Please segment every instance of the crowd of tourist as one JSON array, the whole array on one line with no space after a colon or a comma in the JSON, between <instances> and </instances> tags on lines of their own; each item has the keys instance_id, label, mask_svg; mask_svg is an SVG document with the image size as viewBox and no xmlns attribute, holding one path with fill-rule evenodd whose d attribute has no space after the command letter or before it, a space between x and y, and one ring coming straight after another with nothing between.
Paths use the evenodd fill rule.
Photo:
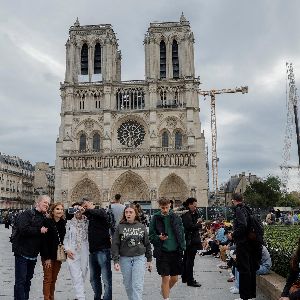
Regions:
<instances>
[{"instance_id":1,"label":"crowd of tourist","mask_svg":"<svg viewBox=\"0 0 300 300\"><path fill-rule=\"evenodd\" d=\"M121 195L117 194L108 209L96 208L93 202L86 198L72 205L66 219L64 204L57 202L50 205L50 198L45 195L39 196L34 209L22 212L15 219L12 236L13 249L15 257L15 275L14 300L25 300L29 299L31 281L33 277L38 254L40 254L44 273L43 286L44 300L54 300L55 286L62 262L66 260L74 289L74 300L86 300L85 283L89 269L91 283L95 300L112 300L112 258L115 271L121 271L124 286L129 300L141 300L143 296L144 277L146 271L152 272L152 254L156 261L156 271L161 277L161 295L163 300L169 300L172 289L181 275L181 281L189 287L202 287L194 276L194 260L197 255L202 256L209 255L221 260L218 267L229 270L228 281L234 283L229 291L233 294L241 294L239 299L248 300L256 298L256 275L269 274L272 264L270 254L265 246L256 240L250 240L248 234L251 211L244 203L241 194L234 194L232 202L235 207L235 218L233 224L218 220L211 222L202 220L197 209L197 198L188 198L180 209L172 209L172 202L164 197L158 200L159 209L152 217L148 228L148 220L137 202L126 206L120 203ZM295 291L295 283L298 279L300 255L300 245L291 261L291 274L280 299L298 299L299 289ZM63 245L64 252L59 251ZM273 219L272 215L266 218Z\"/></svg>"}]
</instances>

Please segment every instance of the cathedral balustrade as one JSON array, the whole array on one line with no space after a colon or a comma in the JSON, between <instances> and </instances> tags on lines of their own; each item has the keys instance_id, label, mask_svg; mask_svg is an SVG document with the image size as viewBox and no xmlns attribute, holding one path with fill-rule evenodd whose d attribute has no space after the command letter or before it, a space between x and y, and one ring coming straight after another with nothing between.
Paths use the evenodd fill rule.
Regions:
<instances>
[{"instance_id":1,"label":"cathedral balustrade","mask_svg":"<svg viewBox=\"0 0 300 300\"><path fill-rule=\"evenodd\" d=\"M148 152L148 153L139 152L139 154L124 153L122 154L110 154L98 153L98 155L84 155L62 156L63 169L74 170L92 169L133 168L167 167L196 167L196 152L192 152L180 151L182 152L158 153L160 152L152 153Z\"/></svg>"},{"instance_id":2,"label":"cathedral balustrade","mask_svg":"<svg viewBox=\"0 0 300 300\"><path fill-rule=\"evenodd\" d=\"M174 99L169 99L167 100L158 100L157 103L157 108L185 108L186 106L186 105L182 100Z\"/></svg>"},{"instance_id":3,"label":"cathedral balustrade","mask_svg":"<svg viewBox=\"0 0 300 300\"><path fill-rule=\"evenodd\" d=\"M175 153L180 152L195 151L195 147L193 146L181 146L179 147L159 147L141 148L143 147L135 148L125 147L121 148L109 149L105 149L93 150L89 149L83 150L66 150L63 152L64 156L84 156L89 155L87 156L96 155L106 155L118 153L133 153L140 152L138 153L159 152L173 152Z\"/></svg>"}]
</instances>

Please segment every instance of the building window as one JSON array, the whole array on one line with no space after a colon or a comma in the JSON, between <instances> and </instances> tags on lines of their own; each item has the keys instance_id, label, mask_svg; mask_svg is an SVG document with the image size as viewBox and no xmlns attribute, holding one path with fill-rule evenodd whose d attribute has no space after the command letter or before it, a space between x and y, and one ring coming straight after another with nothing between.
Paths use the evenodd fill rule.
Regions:
<instances>
[{"instance_id":1,"label":"building window","mask_svg":"<svg viewBox=\"0 0 300 300\"><path fill-rule=\"evenodd\" d=\"M182 135L178 130L175 134L175 147L176 149L180 149L182 146Z\"/></svg>"},{"instance_id":2,"label":"building window","mask_svg":"<svg viewBox=\"0 0 300 300\"><path fill-rule=\"evenodd\" d=\"M163 132L162 137L162 147L169 147L169 136L167 132L165 132L167 131Z\"/></svg>"},{"instance_id":3,"label":"building window","mask_svg":"<svg viewBox=\"0 0 300 300\"><path fill-rule=\"evenodd\" d=\"M88 48L87 44L83 44L81 51L81 75L88 75Z\"/></svg>"},{"instance_id":4,"label":"building window","mask_svg":"<svg viewBox=\"0 0 300 300\"><path fill-rule=\"evenodd\" d=\"M176 40L174 40L172 44L172 59L173 73L173 77L174 79L178 79L179 77L179 63L178 48L178 44Z\"/></svg>"},{"instance_id":5,"label":"building window","mask_svg":"<svg viewBox=\"0 0 300 300\"><path fill-rule=\"evenodd\" d=\"M100 74L101 72L101 47L99 43L97 43L95 47L94 58L94 74Z\"/></svg>"},{"instance_id":6,"label":"building window","mask_svg":"<svg viewBox=\"0 0 300 300\"><path fill-rule=\"evenodd\" d=\"M162 78L166 78L166 46L164 41L161 41L160 44L160 76L161 80Z\"/></svg>"},{"instance_id":7,"label":"building window","mask_svg":"<svg viewBox=\"0 0 300 300\"><path fill-rule=\"evenodd\" d=\"M86 136L85 134L81 134L80 137L79 151L85 151L86 149Z\"/></svg>"},{"instance_id":8,"label":"building window","mask_svg":"<svg viewBox=\"0 0 300 300\"><path fill-rule=\"evenodd\" d=\"M85 106L85 96L83 95L79 102L79 108L80 110L84 110Z\"/></svg>"},{"instance_id":9,"label":"building window","mask_svg":"<svg viewBox=\"0 0 300 300\"><path fill-rule=\"evenodd\" d=\"M93 136L93 151L100 151L100 135L97 133L96 132Z\"/></svg>"}]
</instances>

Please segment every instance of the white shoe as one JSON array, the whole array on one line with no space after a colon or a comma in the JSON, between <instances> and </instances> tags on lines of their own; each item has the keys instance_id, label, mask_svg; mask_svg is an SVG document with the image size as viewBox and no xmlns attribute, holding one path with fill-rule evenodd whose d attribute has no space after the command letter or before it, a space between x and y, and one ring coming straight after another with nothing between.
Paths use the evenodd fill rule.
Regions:
<instances>
[{"instance_id":1,"label":"white shoe","mask_svg":"<svg viewBox=\"0 0 300 300\"><path fill-rule=\"evenodd\" d=\"M230 292L234 294L239 294L239 289L234 286L231 290L230 288Z\"/></svg>"}]
</instances>

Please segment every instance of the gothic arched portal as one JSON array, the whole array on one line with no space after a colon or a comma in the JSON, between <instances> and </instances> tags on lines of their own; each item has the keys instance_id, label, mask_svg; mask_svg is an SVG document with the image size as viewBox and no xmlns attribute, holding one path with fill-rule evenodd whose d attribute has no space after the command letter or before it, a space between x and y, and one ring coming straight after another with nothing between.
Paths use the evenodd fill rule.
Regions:
<instances>
[{"instance_id":1,"label":"gothic arched portal","mask_svg":"<svg viewBox=\"0 0 300 300\"><path fill-rule=\"evenodd\" d=\"M147 185L146 183L142 178L142 177L135 173L131 171L126 171L126 172L122 174L117 178L112 187L111 192L111 198L113 199L115 194L121 194L121 200L122 202L131 201L146 201L150 200L149 190Z\"/></svg>"},{"instance_id":2,"label":"gothic arched portal","mask_svg":"<svg viewBox=\"0 0 300 300\"><path fill-rule=\"evenodd\" d=\"M162 182L159 188L158 192L158 196L161 197L165 197L171 200L184 201L188 198L189 194L189 192L187 186L182 178L173 173L173 174L168 175Z\"/></svg>"},{"instance_id":3,"label":"gothic arched portal","mask_svg":"<svg viewBox=\"0 0 300 300\"><path fill-rule=\"evenodd\" d=\"M90 199L96 204L101 204L101 199L100 192L96 184L91 180L87 178L85 178L77 183L73 189L71 195L71 203L77 202L82 200L81 199L84 197L86 197Z\"/></svg>"}]
</instances>

